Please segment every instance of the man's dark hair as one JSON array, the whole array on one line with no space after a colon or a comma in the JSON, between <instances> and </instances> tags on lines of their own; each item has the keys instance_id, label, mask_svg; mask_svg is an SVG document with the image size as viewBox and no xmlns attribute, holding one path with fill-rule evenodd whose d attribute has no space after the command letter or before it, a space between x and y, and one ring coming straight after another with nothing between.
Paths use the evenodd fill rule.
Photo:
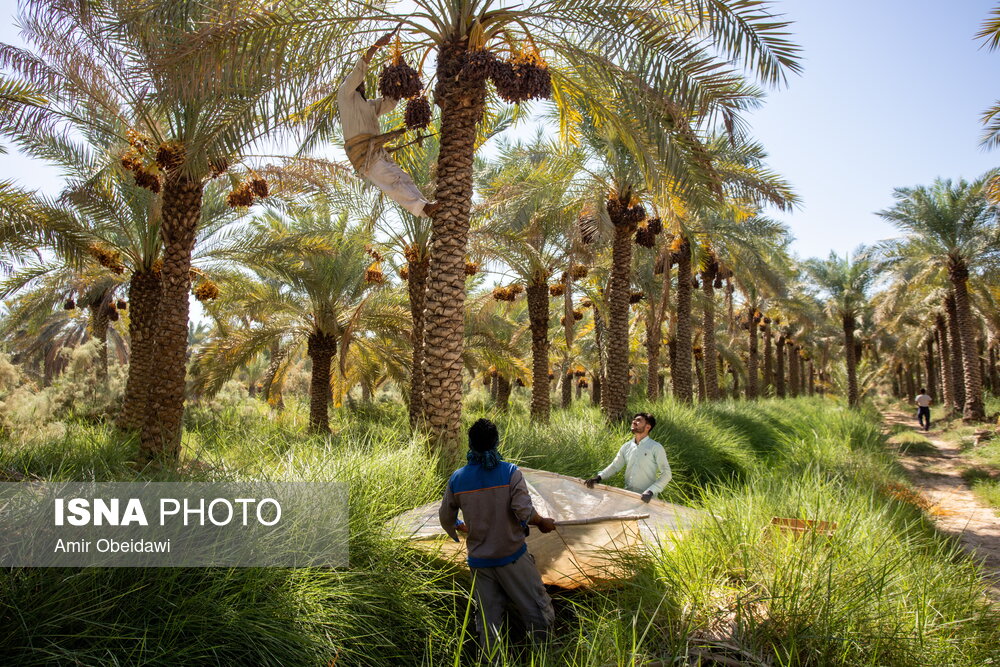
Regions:
<instances>
[{"instance_id":1,"label":"man's dark hair","mask_svg":"<svg viewBox=\"0 0 1000 667\"><path fill-rule=\"evenodd\" d=\"M650 414L645 412L638 412L633 415L633 419L636 417L642 417L650 425L650 429L654 428L656 424L656 418Z\"/></svg>"},{"instance_id":2,"label":"man's dark hair","mask_svg":"<svg viewBox=\"0 0 1000 667\"><path fill-rule=\"evenodd\" d=\"M921 387L919 391L920 391L921 394L926 393L926 389L923 387Z\"/></svg>"},{"instance_id":3,"label":"man's dark hair","mask_svg":"<svg viewBox=\"0 0 1000 667\"><path fill-rule=\"evenodd\" d=\"M468 429L469 448L475 451L480 452L488 451L497 447L499 443L499 434L496 425L491 421L484 418L480 418Z\"/></svg>"},{"instance_id":4,"label":"man's dark hair","mask_svg":"<svg viewBox=\"0 0 1000 667\"><path fill-rule=\"evenodd\" d=\"M365 83L363 82L357 86L356 91L360 94L362 98L366 100L368 99L366 95Z\"/></svg>"}]
</instances>

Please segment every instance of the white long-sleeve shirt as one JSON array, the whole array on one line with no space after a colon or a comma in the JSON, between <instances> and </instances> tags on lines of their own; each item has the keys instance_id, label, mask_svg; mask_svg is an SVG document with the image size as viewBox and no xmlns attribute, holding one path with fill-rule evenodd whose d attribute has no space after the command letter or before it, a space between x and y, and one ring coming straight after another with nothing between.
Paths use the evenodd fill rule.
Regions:
<instances>
[{"instance_id":1,"label":"white long-sleeve shirt","mask_svg":"<svg viewBox=\"0 0 1000 667\"><path fill-rule=\"evenodd\" d=\"M381 134L378 117L390 112L398 105L398 100L390 98L380 98L373 100L365 100L356 89L364 80L367 70L367 64L362 56L338 89L337 98L344 139L347 140L360 134Z\"/></svg>"},{"instance_id":2,"label":"white long-sleeve shirt","mask_svg":"<svg viewBox=\"0 0 1000 667\"><path fill-rule=\"evenodd\" d=\"M625 466L626 489L641 493L652 491L654 496L659 494L671 480L672 474L664 449L661 444L647 436L638 443L632 438L621 447L611 464L597 474L605 481Z\"/></svg>"}]
</instances>

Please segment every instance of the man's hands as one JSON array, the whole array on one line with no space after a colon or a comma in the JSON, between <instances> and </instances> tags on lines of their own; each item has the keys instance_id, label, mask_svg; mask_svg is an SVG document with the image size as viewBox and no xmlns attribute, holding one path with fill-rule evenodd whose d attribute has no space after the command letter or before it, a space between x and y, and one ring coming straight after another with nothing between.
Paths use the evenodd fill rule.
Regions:
<instances>
[{"instance_id":1,"label":"man's hands","mask_svg":"<svg viewBox=\"0 0 1000 667\"><path fill-rule=\"evenodd\" d=\"M394 30L388 32L378 39L366 52L364 56L365 61L369 62L379 48L388 44L399 29L398 25Z\"/></svg>"},{"instance_id":2,"label":"man's hands","mask_svg":"<svg viewBox=\"0 0 1000 667\"><path fill-rule=\"evenodd\" d=\"M589 489L593 489L595 484L602 481L601 475L597 475L593 477L588 479L584 483Z\"/></svg>"},{"instance_id":3,"label":"man's hands","mask_svg":"<svg viewBox=\"0 0 1000 667\"><path fill-rule=\"evenodd\" d=\"M653 492L650 490L646 490L641 496L641 500L645 503L649 503L653 497Z\"/></svg>"},{"instance_id":4,"label":"man's hands","mask_svg":"<svg viewBox=\"0 0 1000 667\"><path fill-rule=\"evenodd\" d=\"M543 533L548 533L554 531L556 528L554 519L547 517L542 517L536 512L529 521L528 523L537 527Z\"/></svg>"}]
</instances>

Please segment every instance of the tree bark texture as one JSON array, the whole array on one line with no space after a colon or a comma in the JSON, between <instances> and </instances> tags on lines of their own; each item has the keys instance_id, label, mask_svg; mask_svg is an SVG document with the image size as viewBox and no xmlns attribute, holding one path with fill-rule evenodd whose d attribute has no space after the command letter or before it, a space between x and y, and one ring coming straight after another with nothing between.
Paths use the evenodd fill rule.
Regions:
<instances>
[{"instance_id":1,"label":"tree bark texture","mask_svg":"<svg viewBox=\"0 0 1000 667\"><path fill-rule=\"evenodd\" d=\"M703 331L703 354L705 393L707 400L714 401L719 399L718 372L718 357L715 336L715 289L713 284L717 274L714 264L701 274L704 299L704 307L702 327Z\"/></svg>"},{"instance_id":2,"label":"tree bark texture","mask_svg":"<svg viewBox=\"0 0 1000 667\"><path fill-rule=\"evenodd\" d=\"M107 303L102 299L98 304L90 306L90 320L91 336L99 343L97 364L95 370L98 387L105 387L108 379L108 360L107 337L108 328L110 323Z\"/></svg>"},{"instance_id":3,"label":"tree bark texture","mask_svg":"<svg viewBox=\"0 0 1000 667\"><path fill-rule=\"evenodd\" d=\"M284 403L280 383L276 384L275 379L282 363L288 354L288 347L281 348L279 341L271 345L270 354L270 360L262 382L261 397L266 403L274 409L279 412L284 409Z\"/></svg>"},{"instance_id":4,"label":"tree bark texture","mask_svg":"<svg viewBox=\"0 0 1000 667\"><path fill-rule=\"evenodd\" d=\"M602 380L599 373L591 373L591 404L596 407L600 406L601 402L602 386Z\"/></svg>"},{"instance_id":5,"label":"tree bark texture","mask_svg":"<svg viewBox=\"0 0 1000 667\"><path fill-rule=\"evenodd\" d=\"M747 387L746 391L747 399L752 400L758 398L758 370L759 366L758 343L758 332L757 323L755 319L755 308L748 306L747 313L747 322L746 324L749 336L748 341Z\"/></svg>"},{"instance_id":6,"label":"tree bark texture","mask_svg":"<svg viewBox=\"0 0 1000 667\"><path fill-rule=\"evenodd\" d=\"M940 400L936 380L934 369L934 354L933 337L928 336L923 346L923 355L924 371L926 378L926 388L930 396L936 400Z\"/></svg>"},{"instance_id":7,"label":"tree bark texture","mask_svg":"<svg viewBox=\"0 0 1000 667\"><path fill-rule=\"evenodd\" d=\"M575 319L573 315L573 302L572 277L569 273L573 263L570 262L565 274L563 302L564 333L566 348L563 373L571 372L571 356L574 337ZM563 387L562 402L562 409L570 408L572 401L572 380L568 387ZM579 390L576 395L579 399Z\"/></svg>"},{"instance_id":8,"label":"tree bark texture","mask_svg":"<svg viewBox=\"0 0 1000 667\"><path fill-rule=\"evenodd\" d=\"M191 259L200 216L204 184L200 181L190 179L177 171L168 172L163 189L162 218L160 231L163 242L162 286L155 323L157 329L155 358L156 377L148 393L148 402L140 440L140 460L147 461L157 458L175 462L180 454L185 392Z\"/></svg>"},{"instance_id":9,"label":"tree bark texture","mask_svg":"<svg viewBox=\"0 0 1000 667\"><path fill-rule=\"evenodd\" d=\"M312 363L310 386L310 404L309 427L310 432L323 434L330 432L329 426L328 407L331 400L331 369L332 361L337 349L337 341L335 337L315 330L308 339L307 351Z\"/></svg>"},{"instance_id":10,"label":"tree bark texture","mask_svg":"<svg viewBox=\"0 0 1000 667\"><path fill-rule=\"evenodd\" d=\"M677 295L676 334L673 342L675 356L671 371L674 397L685 402L692 402L692 328L691 324L692 268L691 248L689 240L685 239L677 252L678 265L677 282Z\"/></svg>"},{"instance_id":11,"label":"tree bark texture","mask_svg":"<svg viewBox=\"0 0 1000 667\"><path fill-rule=\"evenodd\" d=\"M947 315L947 328L951 358L951 370L954 402L952 409L959 414L963 413L966 400L965 391L965 382L963 364L964 357L958 319L956 302L953 294L949 294L945 300Z\"/></svg>"},{"instance_id":12,"label":"tree bark texture","mask_svg":"<svg viewBox=\"0 0 1000 667\"><path fill-rule=\"evenodd\" d=\"M763 364L763 382L764 394L771 395L768 390L774 388L774 369L772 331L770 326L770 322L765 318L762 328L764 345Z\"/></svg>"},{"instance_id":13,"label":"tree bark texture","mask_svg":"<svg viewBox=\"0 0 1000 667\"><path fill-rule=\"evenodd\" d=\"M942 389L942 406L944 414L952 413L955 402L954 385L954 376L952 372L952 366L950 344L945 317L939 313L936 318L936 331L939 353L939 364Z\"/></svg>"},{"instance_id":14,"label":"tree bark texture","mask_svg":"<svg viewBox=\"0 0 1000 667\"><path fill-rule=\"evenodd\" d=\"M549 354L548 326L549 322L549 302L548 283L544 282L529 284L527 288L527 298L530 326L532 337L532 371L531 418L535 421L546 423L549 419L550 405Z\"/></svg>"},{"instance_id":15,"label":"tree bark texture","mask_svg":"<svg viewBox=\"0 0 1000 667\"><path fill-rule=\"evenodd\" d=\"M633 237L635 226L614 219L615 225L612 256L612 266L608 292L609 320L607 330L607 368L606 385L602 389L604 396L604 413L609 420L616 421L625 418L629 388L629 302L631 294L631 269Z\"/></svg>"},{"instance_id":16,"label":"tree bark texture","mask_svg":"<svg viewBox=\"0 0 1000 667\"><path fill-rule=\"evenodd\" d=\"M669 310L671 295L672 252L664 249L665 255L662 260L663 264L663 282L659 300L652 312L652 321L647 327L647 357L648 361L647 374L647 399L656 400L660 397L662 384L660 374L661 365L660 361L663 335L663 324L666 314Z\"/></svg>"},{"instance_id":17,"label":"tree bark texture","mask_svg":"<svg viewBox=\"0 0 1000 667\"><path fill-rule=\"evenodd\" d=\"M776 394L778 398L786 398L785 368L785 360L786 338L783 334L779 333L776 343L776 355L775 382Z\"/></svg>"},{"instance_id":18,"label":"tree bark texture","mask_svg":"<svg viewBox=\"0 0 1000 667\"><path fill-rule=\"evenodd\" d=\"M425 373L424 363L425 351L424 333L425 329L425 309L429 261L421 256L417 261L408 262L408 273L407 286L412 324L412 347L409 401L409 421L412 429L417 426L423 418L424 409Z\"/></svg>"},{"instance_id":19,"label":"tree bark texture","mask_svg":"<svg viewBox=\"0 0 1000 667\"><path fill-rule=\"evenodd\" d=\"M502 376L498 376L497 387L496 402L498 409L502 412L507 412L509 408L509 400L511 392L512 384L509 379Z\"/></svg>"},{"instance_id":20,"label":"tree bark texture","mask_svg":"<svg viewBox=\"0 0 1000 667\"><path fill-rule=\"evenodd\" d=\"M799 363L798 350L799 346L791 342L786 346L788 349L788 395L794 398L799 395Z\"/></svg>"},{"instance_id":21,"label":"tree bark texture","mask_svg":"<svg viewBox=\"0 0 1000 667\"><path fill-rule=\"evenodd\" d=\"M599 368L595 377L599 380L595 385L595 391L593 395L593 399L594 405L600 406L603 410L606 399L605 391L602 391L605 379L607 376L606 329L603 316L596 302L593 307L595 344L596 343Z\"/></svg>"},{"instance_id":22,"label":"tree bark texture","mask_svg":"<svg viewBox=\"0 0 1000 667\"><path fill-rule=\"evenodd\" d=\"M853 316L844 316L842 321L845 340L845 351L848 385L848 399L850 407L856 407L859 401L856 368L855 346L854 343L855 321Z\"/></svg>"},{"instance_id":23,"label":"tree bark texture","mask_svg":"<svg viewBox=\"0 0 1000 667\"><path fill-rule=\"evenodd\" d=\"M455 458L459 452L462 400L462 359L464 340L465 290L465 260L473 186L473 165L477 127L483 113L485 97L485 81L470 83L468 79L460 76L466 50L465 43L454 42L443 45L439 50L435 101L441 108L440 146L436 174L436 199L439 206L432 220L431 254L426 302L424 415L436 444Z\"/></svg>"},{"instance_id":24,"label":"tree bark texture","mask_svg":"<svg viewBox=\"0 0 1000 667\"><path fill-rule=\"evenodd\" d=\"M984 404L981 369L978 354L978 349L967 284L969 272L966 265L961 262L954 262L949 271L954 293L957 319L962 351L962 363L964 374L965 399L963 409L963 420L967 422L984 421L986 416Z\"/></svg>"},{"instance_id":25,"label":"tree bark texture","mask_svg":"<svg viewBox=\"0 0 1000 667\"><path fill-rule=\"evenodd\" d=\"M154 382L156 362L156 319L161 291L161 274L148 271L133 273L128 287L129 311L129 364L122 408L119 420L120 428L131 431L141 428L145 420L145 414L150 388Z\"/></svg>"}]
</instances>

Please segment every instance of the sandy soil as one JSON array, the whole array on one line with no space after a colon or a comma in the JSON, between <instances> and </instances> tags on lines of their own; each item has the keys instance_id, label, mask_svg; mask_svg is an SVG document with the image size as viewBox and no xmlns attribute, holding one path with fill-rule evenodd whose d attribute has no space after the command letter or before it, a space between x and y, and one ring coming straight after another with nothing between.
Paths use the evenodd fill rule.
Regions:
<instances>
[{"instance_id":1,"label":"sandy soil","mask_svg":"<svg viewBox=\"0 0 1000 667\"><path fill-rule=\"evenodd\" d=\"M941 439L941 431L933 427L926 433L919 429L913 415L896 412L885 412L884 417L887 425L904 424L918 430L929 439L937 451L928 455L900 454L900 460L915 487L933 506L930 511L939 530L960 540L964 548L977 559L982 561L985 576L990 585L993 599L1000 602L1000 518L994 509L979 502L959 473L967 466L961 457L960 446Z\"/></svg>"}]
</instances>

